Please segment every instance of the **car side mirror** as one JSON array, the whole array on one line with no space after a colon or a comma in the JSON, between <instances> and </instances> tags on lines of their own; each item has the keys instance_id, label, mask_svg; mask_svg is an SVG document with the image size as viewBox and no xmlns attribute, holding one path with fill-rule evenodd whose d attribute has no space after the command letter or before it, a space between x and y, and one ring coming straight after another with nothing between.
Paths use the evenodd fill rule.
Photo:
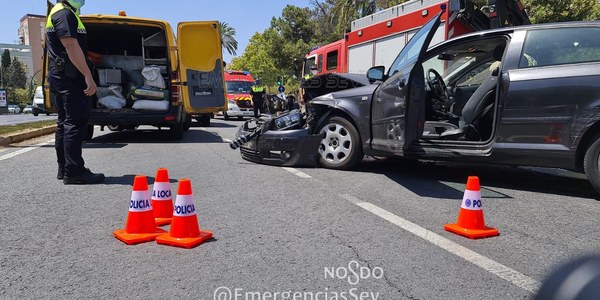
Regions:
<instances>
[{"instance_id":1,"label":"car side mirror","mask_svg":"<svg viewBox=\"0 0 600 300\"><path fill-rule=\"evenodd\" d=\"M368 77L370 83L373 83L377 81L383 81L385 78L385 67L383 66L377 66L370 68L367 72L367 79Z\"/></svg>"}]
</instances>

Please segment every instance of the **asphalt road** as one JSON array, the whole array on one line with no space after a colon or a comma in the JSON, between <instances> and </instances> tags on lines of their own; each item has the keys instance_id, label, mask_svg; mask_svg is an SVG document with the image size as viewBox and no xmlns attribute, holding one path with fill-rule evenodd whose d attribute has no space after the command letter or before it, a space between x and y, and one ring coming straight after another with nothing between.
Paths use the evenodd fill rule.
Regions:
<instances>
[{"instance_id":1,"label":"asphalt road","mask_svg":"<svg viewBox=\"0 0 600 300\"><path fill-rule=\"evenodd\" d=\"M0 126L7 125L20 124L24 123L40 121L49 120L56 120L57 117L56 114L51 114L49 117L44 114L40 114L37 116L30 114L20 114L0 114Z\"/></svg>"},{"instance_id":2,"label":"asphalt road","mask_svg":"<svg viewBox=\"0 0 600 300\"><path fill-rule=\"evenodd\" d=\"M358 170L341 172L317 168L284 169L246 162L227 145L241 122L215 119L209 128L193 127L180 142L170 141L167 131L145 130L118 133L96 131L95 139L85 145L84 156L89 168L106 173L106 184L93 186L65 186L55 178L54 151L48 136L0 150L0 221L0 298L178 298L211 299L217 290L219 299L357 299L363 293L363 299L528 299L552 269L571 258L600 251L600 204L586 178L565 172L520 168L366 159ZM157 167L168 167L174 192L179 178L191 178L200 228L213 231L215 239L194 249L182 249L147 243L129 247L113 237L112 231L124 227L134 175L146 174L151 185ZM498 228L501 236L480 240L471 240L445 232L442 225L456 221L466 180L469 175L480 176L487 225ZM241 298L227 297L227 289Z\"/></svg>"}]
</instances>

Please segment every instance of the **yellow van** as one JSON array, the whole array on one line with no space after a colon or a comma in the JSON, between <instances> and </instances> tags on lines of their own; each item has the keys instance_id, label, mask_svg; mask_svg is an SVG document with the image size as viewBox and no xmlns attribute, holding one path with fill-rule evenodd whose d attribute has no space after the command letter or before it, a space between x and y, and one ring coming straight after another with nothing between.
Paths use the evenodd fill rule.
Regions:
<instances>
[{"instance_id":1,"label":"yellow van","mask_svg":"<svg viewBox=\"0 0 600 300\"><path fill-rule=\"evenodd\" d=\"M81 19L87 29L89 57L94 64L94 77L99 88L94 100L89 122L88 139L92 138L94 125L100 125L103 131L105 126L112 130L134 129L141 125L150 125L162 128L169 128L173 138L181 139L183 134L191 125L192 115L204 126L209 126L213 113L227 109L224 79L221 38L217 21L204 21L182 22L177 25L177 36L175 36L169 23L159 20L131 17L122 12L117 15L82 15ZM47 79L48 60L45 54L43 60L44 91L46 108L55 111ZM164 84L148 84L148 78ZM156 78L149 77L147 70L153 70Z\"/></svg>"}]
</instances>

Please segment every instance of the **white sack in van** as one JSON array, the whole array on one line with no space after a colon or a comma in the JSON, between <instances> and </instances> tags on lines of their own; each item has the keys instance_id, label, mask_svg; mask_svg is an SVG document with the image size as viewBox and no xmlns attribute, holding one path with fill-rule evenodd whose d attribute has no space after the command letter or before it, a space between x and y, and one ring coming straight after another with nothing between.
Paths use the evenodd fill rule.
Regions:
<instances>
[{"instance_id":1,"label":"white sack in van","mask_svg":"<svg viewBox=\"0 0 600 300\"><path fill-rule=\"evenodd\" d=\"M145 79L144 85L149 86L156 87L161 89L165 89L166 87L165 82L161 74L160 69L158 66L149 66L151 67L146 67L142 69L142 74Z\"/></svg>"},{"instance_id":2,"label":"white sack in van","mask_svg":"<svg viewBox=\"0 0 600 300\"><path fill-rule=\"evenodd\" d=\"M126 99L115 96L106 96L101 98L98 101L99 105L109 109L120 109L124 107L126 103Z\"/></svg>"},{"instance_id":3,"label":"white sack in van","mask_svg":"<svg viewBox=\"0 0 600 300\"><path fill-rule=\"evenodd\" d=\"M169 106L169 101L163 100L164 101L150 100L138 100L134 102L133 107L134 109L145 110L149 110L164 111L168 110Z\"/></svg>"},{"instance_id":4,"label":"white sack in van","mask_svg":"<svg viewBox=\"0 0 600 300\"><path fill-rule=\"evenodd\" d=\"M102 98L108 96L117 96L117 97L125 99L125 98L122 94L122 87L119 85L112 85L109 87L97 87L97 92L96 94L98 98Z\"/></svg>"}]
</instances>

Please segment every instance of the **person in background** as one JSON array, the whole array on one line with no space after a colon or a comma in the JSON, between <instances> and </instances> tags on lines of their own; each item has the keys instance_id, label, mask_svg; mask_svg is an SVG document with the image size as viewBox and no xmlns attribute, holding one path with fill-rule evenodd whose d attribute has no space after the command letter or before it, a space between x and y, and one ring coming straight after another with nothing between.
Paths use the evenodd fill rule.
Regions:
<instances>
[{"instance_id":1,"label":"person in background","mask_svg":"<svg viewBox=\"0 0 600 300\"><path fill-rule=\"evenodd\" d=\"M58 117L55 142L58 166L57 179L62 179L64 184L93 184L102 183L106 178L102 173L95 174L86 168L82 155L82 144L87 132L87 125L91 108L91 96L95 94L97 87L92 76L91 69L86 59L87 53L87 35L85 27L79 17L78 11L85 4L85 0L59 0L47 17L46 28L46 40L49 62L48 79L51 93L55 95L55 100L58 111Z\"/></svg>"},{"instance_id":2,"label":"person in background","mask_svg":"<svg viewBox=\"0 0 600 300\"><path fill-rule=\"evenodd\" d=\"M251 92L254 110L254 118L258 118L260 114L264 113L264 102L266 94L266 91L264 87L260 85L260 80L256 80L253 86L252 85L252 90Z\"/></svg>"}]
</instances>

